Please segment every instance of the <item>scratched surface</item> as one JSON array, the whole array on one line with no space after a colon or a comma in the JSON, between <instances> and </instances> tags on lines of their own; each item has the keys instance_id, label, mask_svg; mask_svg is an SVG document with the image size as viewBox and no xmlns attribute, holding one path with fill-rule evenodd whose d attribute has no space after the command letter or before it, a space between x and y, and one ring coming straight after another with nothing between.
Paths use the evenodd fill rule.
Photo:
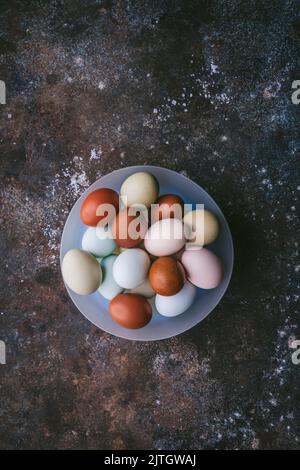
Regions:
<instances>
[{"instance_id":1,"label":"scratched surface","mask_svg":"<svg viewBox=\"0 0 300 470\"><path fill-rule=\"evenodd\" d=\"M290 342L300 337L299 318L298 198L300 189L299 171L299 108L291 103L291 81L299 78L300 17L298 1L213 0L101 1L0 1L0 77L7 85L7 105L0 105L0 163L1 185L0 225L1 281L0 339L7 343L7 365L0 365L0 448L201 449L239 449L300 448L300 367L292 364ZM58 257L61 232L70 208L84 189L102 175L121 167L137 164L163 165L191 177L214 197L226 215L234 236L236 263L230 289L214 313L193 330L165 342L135 343L115 338L95 328L76 309L68 298L61 279Z\"/></svg>"}]
</instances>

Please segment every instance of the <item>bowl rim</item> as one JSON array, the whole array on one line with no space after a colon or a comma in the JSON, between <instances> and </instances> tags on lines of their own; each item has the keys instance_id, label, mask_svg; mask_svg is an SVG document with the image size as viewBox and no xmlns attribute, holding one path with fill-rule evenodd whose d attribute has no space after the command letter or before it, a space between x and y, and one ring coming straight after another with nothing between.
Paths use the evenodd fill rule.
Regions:
<instances>
[{"instance_id":1,"label":"bowl rim","mask_svg":"<svg viewBox=\"0 0 300 470\"><path fill-rule=\"evenodd\" d=\"M207 316L213 312L218 305L225 294L231 281L235 258L233 240L229 225L219 205L202 186L183 174L165 167L164 166L150 165L135 165L131 166L128 166L117 169L103 175L92 183L89 187L85 189L79 197L74 203L65 221L61 237L59 257L60 257L60 271L62 266L63 254L62 256L63 241L66 234L66 228L75 205L85 198L88 194L96 189L91 189L105 177L117 173L121 173L125 170L129 170L138 172L145 171L151 172L151 169L159 170L163 170L171 175L174 174L179 175L190 185L194 186L202 191L210 201L212 204L217 206L223 218L223 222L226 226L228 234L228 240L230 245L231 257L231 264L228 270L227 281L218 295L215 303L200 320L197 320L188 327L178 331L174 334L167 334L160 338L151 338L145 339L139 338L131 339L124 335L115 333L102 328L87 316L78 305L75 299L71 295L72 291L68 287L63 278L63 282L70 298L73 303L82 315L95 326L102 331L117 337L130 341L148 342L161 341L180 335L190 330L202 322Z\"/></svg>"}]
</instances>

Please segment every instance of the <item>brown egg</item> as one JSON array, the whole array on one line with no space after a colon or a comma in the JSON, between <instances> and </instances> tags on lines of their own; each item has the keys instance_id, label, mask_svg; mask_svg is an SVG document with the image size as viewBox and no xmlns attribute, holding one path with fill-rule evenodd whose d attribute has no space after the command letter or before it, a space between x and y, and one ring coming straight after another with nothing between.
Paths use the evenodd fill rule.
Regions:
<instances>
[{"instance_id":1,"label":"brown egg","mask_svg":"<svg viewBox=\"0 0 300 470\"><path fill-rule=\"evenodd\" d=\"M139 211L137 207L129 207L131 208L126 208L120 211L113 222L112 227L113 236L116 241L118 245L124 248L131 248L135 247L141 243L148 229L147 214L145 218L143 213Z\"/></svg>"},{"instance_id":2,"label":"brown egg","mask_svg":"<svg viewBox=\"0 0 300 470\"><path fill-rule=\"evenodd\" d=\"M159 197L156 201L155 205L152 210L152 221L155 222L167 218L175 218L182 219L184 215L183 210L184 203L182 199L177 195L171 194L167 194Z\"/></svg>"},{"instance_id":3,"label":"brown egg","mask_svg":"<svg viewBox=\"0 0 300 470\"><path fill-rule=\"evenodd\" d=\"M109 311L111 316L114 321L120 325L125 328L132 329L136 329L141 328L148 324L152 317L152 309L150 304L143 296L136 294L127 293L118 295L109 303Z\"/></svg>"},{"instance_id":4,"label":"brown egg","mask_svg":"<svg viewBox=\"0 0 300 470\"><path fill-rule=\"evenodd\" d=\"M149 278L151 286L157 294L164 296L169 296L174 295L181 290L184 284L185 278L184 270L181 264L175 259L171 257L160 257L151 266L149 274Z\"/></svg>"}]
</instances>

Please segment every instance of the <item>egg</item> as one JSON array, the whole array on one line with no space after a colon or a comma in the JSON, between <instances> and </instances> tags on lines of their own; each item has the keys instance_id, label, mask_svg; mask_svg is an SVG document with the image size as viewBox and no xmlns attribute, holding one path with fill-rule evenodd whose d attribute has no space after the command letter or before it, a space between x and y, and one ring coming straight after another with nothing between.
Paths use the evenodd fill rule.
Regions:
<instances>
[{"instance_id":1,"label":"egg","mask_svg":"<svg viewBox=\"0 0 300 470\"><path fill-rule=\"evenodd\" d=\"M117 255L119 255L121 252L121 247L117 245L113 251L112 254Z\"/></svg>"},{"instance_id":2,"label":"egg","mask_svg":"<svg viewBox=\"0 0 300 470\"><path fill-rule=\"evenodd\" d=\"M154 312L156 308L155 305L155 295L149 298L147 298L148 301L151 306L152 310L152 312Z\"/></svg>"},{"instance_id":3,"label":"egg","mask_svg":"<svg viewBox=\"0 0 300 470\"><path fill-rule=\"evenodd\" d=\"M181 221L177 219L169 219L171 218L158 221L151 226L146 233L144 242L146 250L151 254L158 257L163 256L167 256L177 252L184 246L185 242L183 225Z\"/></svg>"},{"instance_id":4,"label":"egg","mask_svg":"<svg viewBox=\"0 0 300 470\"><path fill-rule=\"evenodd\" d=\"M205 248L195 250L186 250L182 255L181 260L187 274L189 281L196 286L203 289L212 289L216 287L221 283L222 277L222 264L218 257L211 251Z\"/></svg>"},{"instance_id":5,"label":"egg","mask_svg":"<svg viewBox=\"0 0 300 470\"><path fill-rule=\"evenodd\" d=\"M158 183L156 179L151 173L145 172L137 172L128 177L123 183L120 190L120 196L123 203L127 206L138 205L142 205L148 208L156 201L158 195L159 187Z\"/></svg>"},{"instance_id":6,"label":"egg","mask_svg":"<svg viewBox=\"0 0 300 470\"><path fill-rule=\"evenodd\" d=\"M213 213L203 209L197 209L189 212L185 215L183 220L185 228L185 234L188 241L189 245L203 246L211 243L216 240L219 234L219 225L218 221L216 217Z\"/></svg>"},{"instance_id":7,"label":"egg","mask_svg":"<svg viewBox=\"0 0 300 470\"><path fill-rule=\"evenodd\" d=\"M136 329L141 328L148 324L152 317L152 309L150 304L145 298L140 295L136 294L127 293L125 294L120 294L111 301L109 305L109 311L111 316L114 321L120 325L125 328L132 329Z\"/></svg>"},{"instance_id":8,"label":"egg","mask_svg":"<svg viewBox=\"0 0 300 470\"><path fill-rule=\"evenodd\" d=\"M167 195L160 196L157 200L152 208L151 216L153 222L167 218L177 218L182 220L183 216L183 211L184 203L182 199L178 196L173 194L165 194Z\"/></svg>"},{"instance_id":9,"label":"egg","mask_svg":"<svg viewBox=\"0 0 300 470\"><path fill-rule=\"evenodd\" d=\"M113 268L113 275L115 280L117 284L125 289L131 289L135 288L141 284L147 277L150 266L150 260L148 254L143 250L139 248L133 248L124 251L119 255L115 261Z\"/></svg>"},{"instance_id":10,"label":"egg","mask_svg":"<svg viewBox=\"0 0 300 470\"><path fill-rule=\"evenodd\" d=\"M162 315L168 317L173 317L183 313L191 306L196 296L196 287L189 282L187 280L184 285L180 291L176 294L172 296L164 296L157 294L155 298L155 305L158 312Z\"/></svg>"},{"instance_id":11,"label":"egg","mask_svg":"<svg viewBox=\"0 0 300 470\"><path fill-rule=\"evenodd\" d=\"M119 209L119 196L117 192L111 189L107 188L102 188L94 191L89 194L85 199L81 206L80 211L80 216L83 223L89 226L95 227L99 224L105 225L113 220Z\"/></svg>"},{"instance_id":12,"label":"egg","mask_svg":"<svg viewBox=\"0 0 300 470\"><path fill-rule=\"evenodd\" d=\"M103 279L101 284L98 290L101 295L108 300L112 299L123 291L123 288L118 285L115 281L113 274L113 267L114 263L117 258L117 255L111 255L101 259L100 264L102 269Z\"/></svg>"},{"instance_id":13,"label":"egg","mask_svg":"<svg viewBox=\"0 0 300 470\"><path fill-rule=\"evenodd\" d=\"M147 279L141 284L137 287L133 289L130 290L130 293L134 293L139 294L147 298L150 298L154 296L155 294L155 292L151 286L150 281L148 276Z\"/></svg>"},{"instance_id":14,"label":"egg","mask_svg":"<svg viewBox=\"0 0 300 470\"><path fill-rule=\"evenodd\" d=\"M157 293L164 296L170 296L174 295L182 289L185 279L184 270L179 261L178 261L171 257L160 257L153 263L150 269L149 276L151 286L154 290Z\"/></svg>"},{"instance_id":15,"label":"egg","mask_svg":"<svg viewBox=\"0 0 300 470\"><path fill-rule=\"evenodd\" d=\"M89 227L85 232L82 239L82 249L89 252L97 257L104 257L109 255L115 250L117 246L114 240L110 226L103 227L100 226L96 227Z\"/></svg>"},{"instance_id":16,"label":"egg","mask_svg":"<svg viewBox=\"0 0 300 470\"><path fill-rule=\"evenodd\" d=\"M148 227L148 220L147 222L148 213L144 214L143 211L139 211L138 208L126 208L120 211L113 222L112 229L113 235L118 245L123 248L133 248L141 243L147 231Z\"/></svg>"},{"instance_id":17,"label":"egg","mask_svg":"<svg viewBox=\"0 0 300 470\"><path fill-rule=\"evenodd\" d=\"M102 278L102 271L100 266L96 259L90 254L85 251L78 249L71 249L65 255L62 262L62 274L65 284L74 292L81 295L87 295L92 293L97 290L100 285Z\"/></svg>"}]
</instances>

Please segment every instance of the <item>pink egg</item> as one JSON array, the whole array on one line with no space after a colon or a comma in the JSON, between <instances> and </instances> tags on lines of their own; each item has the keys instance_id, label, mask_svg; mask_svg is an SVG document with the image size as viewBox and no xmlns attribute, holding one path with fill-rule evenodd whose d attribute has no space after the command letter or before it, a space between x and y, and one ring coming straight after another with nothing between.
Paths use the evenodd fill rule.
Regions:
<instances>
[{"instance_id":1,"label":"pink egg","mask_svg":"<svg viewBox=\"0 0 300 470\"><path fill-rule=\"evenodd\" d=\"M215 254L206 248L194 250L194 249L184 251L181 258L181 261L186 271L188 279L191 283L200 288L205 289L211 289L217 287L221 283L222 277L222 267L221 262Z\"/></svg>"}]
</instances>

